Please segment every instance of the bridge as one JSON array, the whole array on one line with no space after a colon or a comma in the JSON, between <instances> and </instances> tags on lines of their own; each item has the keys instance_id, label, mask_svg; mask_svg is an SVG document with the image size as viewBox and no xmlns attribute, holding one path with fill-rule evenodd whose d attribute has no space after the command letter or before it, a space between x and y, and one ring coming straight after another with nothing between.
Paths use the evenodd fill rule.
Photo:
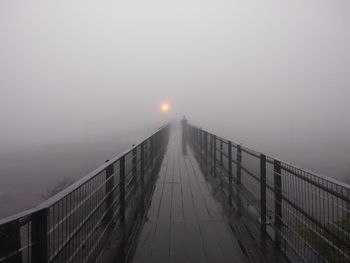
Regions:
<instances>
[{"instance_id":1,"label":"bridge","mask_svg":"<svg viewBox=\"0 0 350 263\"><path fill-rule=\"evenodd\" d=\"M13 216L0 220L0 263L88 262L226 262L350 262L350 186L330 178L318 175L220 137L205 130L189 124L181 126L177 123L162 127L149 137L122 154L110 160L63 191L36 207Z\"/></svg>"}]
</instances>

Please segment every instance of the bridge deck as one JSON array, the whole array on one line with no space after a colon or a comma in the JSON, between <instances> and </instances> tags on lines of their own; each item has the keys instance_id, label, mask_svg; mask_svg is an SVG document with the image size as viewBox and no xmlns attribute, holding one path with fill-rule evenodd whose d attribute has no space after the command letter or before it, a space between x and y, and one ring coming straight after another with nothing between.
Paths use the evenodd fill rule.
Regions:
<instances>
[{"instance_id":1,"label":"bridge deck","mask_svg":"<svg viewBox=\"0 0 350 263\"><path fill-rule=\"evenodd\" d=\"M186 154L181 143L181 129L174 129L171 135L168 149L165 155L154 190L150 206L147 213L147 217L140 235L132 261L136 263L161 262L213 262L217 263L224 262L287 262L284 258L274 247L271 240L262 238L256 225L251 219L228 208L219 201L220 190L207 180L200 168L190 148L186 147Z\"/></svg>"}]
</instances>

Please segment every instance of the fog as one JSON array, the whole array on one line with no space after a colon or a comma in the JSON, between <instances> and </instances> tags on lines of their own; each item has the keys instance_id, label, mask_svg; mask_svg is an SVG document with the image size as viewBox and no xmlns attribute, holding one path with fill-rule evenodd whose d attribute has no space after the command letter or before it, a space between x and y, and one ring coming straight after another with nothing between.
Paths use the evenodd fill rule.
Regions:
<instances>
[{"instance_id":1,"label":"fog","mask_svg":"<svg viewBox=\"0 0 350 263\"><path fill-rule=\"evenodd\" d=\"M0 4L0 153L1 160L0 193L18 192L26 182L42 182L42 177L51 182L33 190L37 197L62 176L76 172L81 176L168 121L186 116L194 124L257 150L320 173L343 180L350 179L350 15L350 2L346 0L270 0L260 1L222 0L135 1L86 0L36 1L3 0ZM56 163L56 177L49 173L50 165L43 169L48 151L53 159L50 164ZM165 101L170 103L171 111L165 114L160 111L160 104ZM25 206L30 206L40 198L36 198ZM20 185L14 178L24 178Z\"/></svg>"}]
</instances>

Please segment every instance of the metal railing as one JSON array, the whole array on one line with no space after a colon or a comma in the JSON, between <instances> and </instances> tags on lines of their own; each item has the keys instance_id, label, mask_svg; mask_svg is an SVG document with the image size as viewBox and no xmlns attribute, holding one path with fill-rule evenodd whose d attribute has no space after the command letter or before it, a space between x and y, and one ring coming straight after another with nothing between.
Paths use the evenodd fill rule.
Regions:
<instances>
[{"instance_id":1,"label":"metal railing","mask_svg":"<svg viewBox=\"0 0 350 263\"><path fill-rule=\"evenodd\" d=\"M100 257L103 250L112 233L120 234L121 246L128 236L134 224L135 214L139 208L136 204L143 201L147 185L154 176L156 164L162 159L168 140L169 126L164 126L152 135L131 149L107 162L94 171L37 207L16 215L0 220L0 263L15 262L32 263L55 262L95 262Z\"/></svg>"},{"instance_id":2,"label":"metal railing","mask_svg":"<svg viewBox=\"0 0 350 263\"><path fill-rule=\"evenodd\" d=\"M187 130L188 141L200 162L213 177L220 179L228 196L229 203L237 207L239 212L244 207L255 210L262 231L272 238L279 249L293 262L350 262L350 185L301 169L282 161L263 154L222 138L192 125L188 125Z\"/></svg>"}]
</instances>

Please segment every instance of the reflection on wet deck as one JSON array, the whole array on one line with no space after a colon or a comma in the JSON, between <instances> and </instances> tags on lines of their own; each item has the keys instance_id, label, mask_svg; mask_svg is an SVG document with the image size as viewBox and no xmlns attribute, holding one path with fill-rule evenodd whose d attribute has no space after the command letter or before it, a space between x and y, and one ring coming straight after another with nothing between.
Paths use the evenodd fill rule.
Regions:
<instances>
[{"instance_id":1,"label":"reflection on wet deck","mask_svg":"<svg viewBox=\"0 0 350 263\"><path fill-rule=\"evenodd\" d=\"M222 191L213 180L207 179L198 164L191 149L182 143L181 129L174 129L171 135L168 148L161 167L144 225L139 237L133 257L131 261L135 263L162 262L213 262L217 263L224 262L287 262L275 247L270 239L261 235L257 223L244 213L238 213L225 204Z\"/></svg>"}]
</instances>

